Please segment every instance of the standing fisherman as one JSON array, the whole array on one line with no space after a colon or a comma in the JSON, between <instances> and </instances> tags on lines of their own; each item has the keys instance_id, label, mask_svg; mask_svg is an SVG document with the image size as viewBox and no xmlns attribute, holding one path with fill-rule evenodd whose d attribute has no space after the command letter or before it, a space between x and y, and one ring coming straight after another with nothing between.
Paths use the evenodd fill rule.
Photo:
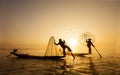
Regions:
<instances>
[{"instance_id":1,"label":"standing fisherman","mask_svg":"<svg viewBox=\"0 0 120 75\"><path fill-rule=\"evenodd\" d=\"M91 45L94 47L95 47L91 41L90 37L88 40L86 39L87 46L89 50L89 54L92 54L91 50L92 52Z\"/></svg>"}]
</instances>

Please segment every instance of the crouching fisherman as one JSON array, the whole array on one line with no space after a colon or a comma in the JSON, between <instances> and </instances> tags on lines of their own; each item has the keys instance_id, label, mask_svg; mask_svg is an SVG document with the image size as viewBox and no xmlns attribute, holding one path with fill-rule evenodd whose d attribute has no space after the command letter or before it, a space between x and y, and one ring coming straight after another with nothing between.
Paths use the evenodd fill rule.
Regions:
<instances>
[{"instance_id":1,"label":"crouching fisherman","mask_svg":"<svg viewBox=\"0 0 120 75\"><path fill-rule=\"evenodd\" d=\"M64 57L66 57L66 53L65 49L69 49L67 50L70 51L72 56L73 56L74 60L75 58L75 57L72 53L72 51L70 47L65 44L65 39L63 42L61 38L60 37L58 44L56 42L55 45L60 45L62 47L63 51Z\"/></svg>"},{"instance_id":2,"label":"crouching fisherman","mask_svg":"<svg viewBox=\"0 0 120 75\"><path fill-rule=\"evenodd\" d=\"M17 49L13 49L12 53L11 51L10 53L7 57L11 56L13 54L17 53L19 51Z\"/></svg>"}]
</instances>

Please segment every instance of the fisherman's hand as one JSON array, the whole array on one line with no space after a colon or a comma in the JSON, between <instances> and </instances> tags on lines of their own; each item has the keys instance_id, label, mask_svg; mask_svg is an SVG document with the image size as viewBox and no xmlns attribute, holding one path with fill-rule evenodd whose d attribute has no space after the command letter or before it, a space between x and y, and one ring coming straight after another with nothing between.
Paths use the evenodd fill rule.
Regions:
<instances>
[{"instance_id":1,"label":"fisherman's hand","mask_svg":"<svg viewBox=\"0 0 120 75\"><path fill-rule=\"evenodd\" d=\"M60 45L58 44L54 42L55 45Z\"/></svg>"},{"instance_id":2,"label":"fisherman's hand","mask_svg":"<svg viewBox=\"0 0 120 75\"><path fill-rule=\"evenodd\" d=\"M55 41L54 44L56 45Z\"/></svg>"},{"instance_id":3,"label":"fisherman's hand","mask_svg":"<svg viewBox=\"0 0 120 75\"><path fill-rule=\"evenodd\" d=\"M72 52L74 51L70 50L68 51Z\"/></svg>"}]
</instances>

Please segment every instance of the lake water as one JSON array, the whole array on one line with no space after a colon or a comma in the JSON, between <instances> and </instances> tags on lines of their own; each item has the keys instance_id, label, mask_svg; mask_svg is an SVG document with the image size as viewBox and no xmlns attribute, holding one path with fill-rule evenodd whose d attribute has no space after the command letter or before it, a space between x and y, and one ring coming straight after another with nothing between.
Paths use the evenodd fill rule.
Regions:
<instances>
[{"instance_id":1,"label":"lake water","mask_svg":"<svg viewBox=\"0 0 120 75\"><path fill-rule=\"evenodd\" d=\"M45 59L23 59L17 58L13 56L8 57L10 58L5 57L9 54L9 51L7 50L0 50L0 75L120 75L120 57L116 56L112 57L114 56L105 56L101 59L98 57L92 56L88 56L84 57L76 56L76 58L74 61L73 58L70 56L68 56L62 59L55 60Z\"/></svg>"}]
</instances>

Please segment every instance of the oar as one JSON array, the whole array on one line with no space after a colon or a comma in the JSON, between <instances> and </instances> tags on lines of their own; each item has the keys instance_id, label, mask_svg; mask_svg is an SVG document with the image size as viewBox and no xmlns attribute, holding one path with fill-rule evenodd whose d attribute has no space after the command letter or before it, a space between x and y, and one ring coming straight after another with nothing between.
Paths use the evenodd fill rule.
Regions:
<instances>
[{"instance_id":1,"label":"oar","mask_svg":"<svg viewBox=\"0 0 120 75\"><path fill-rule=\"evenodd\" d=\"M96 50L100 57L101 59L102 57L100 53L99 53L95 46L94 45L95 50Z\"/></svg>"}]
</instances>

